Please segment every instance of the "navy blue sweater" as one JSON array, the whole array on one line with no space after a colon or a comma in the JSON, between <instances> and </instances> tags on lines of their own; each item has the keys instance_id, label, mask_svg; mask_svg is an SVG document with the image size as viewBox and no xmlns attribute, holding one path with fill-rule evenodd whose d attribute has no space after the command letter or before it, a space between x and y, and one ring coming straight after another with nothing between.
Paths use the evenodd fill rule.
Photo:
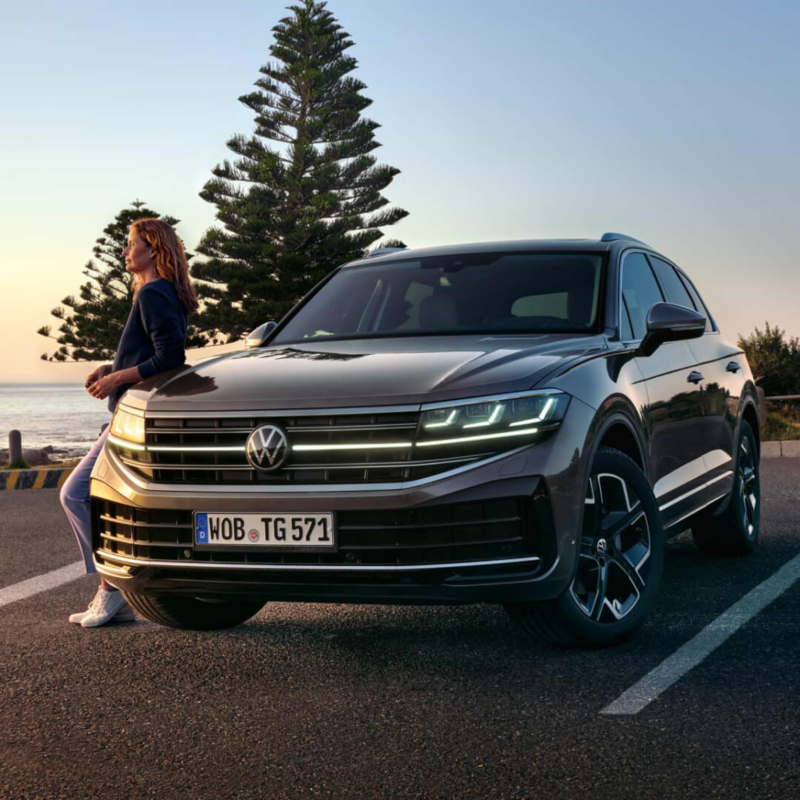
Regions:
<instances>
[{"instance_id":1,"label":"navy blue sweater","mask_svg":"<svg viewBox=\"0 0 800 800\"><path fill-rule=\"evenodd\" d=\"M113 364L113 371L138 366L142 379L182 365L185 361L185 341L187 330L187 317L172 282L160 278L144 285L139 290L121 336ZM108 397L108 407L113 412L122 394L134 384L126 384L116 388Z\"/></svg>"}]
</instances>

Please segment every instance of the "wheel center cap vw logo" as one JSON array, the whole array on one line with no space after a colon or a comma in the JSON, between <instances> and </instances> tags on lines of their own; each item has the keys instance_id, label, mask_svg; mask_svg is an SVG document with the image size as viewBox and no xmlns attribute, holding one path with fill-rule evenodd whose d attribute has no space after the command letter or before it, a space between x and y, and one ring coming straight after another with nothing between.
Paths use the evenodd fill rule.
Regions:
<instances>
[{"instance_id":1,"label":"wheel center cap vw logo","mask_svg":"<svg viewBox=\"0 0 800 800\"><path fill-rule=\"evenodd\" d=\"M256 428L249 436L246 445L246 457L250 464L258 470L267 471L278 469L286 460L288 453L288 440L286 434L282 428L273 424L267 424Z\"/></svg>"}]
</instances>

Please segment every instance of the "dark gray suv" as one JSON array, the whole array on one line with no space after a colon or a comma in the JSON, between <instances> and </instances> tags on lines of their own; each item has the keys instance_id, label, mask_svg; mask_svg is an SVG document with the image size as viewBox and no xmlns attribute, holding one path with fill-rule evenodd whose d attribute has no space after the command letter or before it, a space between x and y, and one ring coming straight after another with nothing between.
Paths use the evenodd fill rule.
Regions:
<instances>
[{"instance_id":1,"label":"dark gray suv","mask_svg":"<svg viewBox=\"0 0 800 800\"><path fill-rule=\"evenodd\" d=\"M146 380L125 394L92 477L94 557L98 569L140 613L157 622L179 628L212 629L240 624L270 600L376 603L502 603L524 631L563 645L605 645L620 641L643 623L653 605L663 567L665 538L690 527L699 547L708 552L747 553L754 548L759 530L759 401L745 355L722 336L690 279L672 262L641 242L617 233L596 240L520 241L384 252L339 267L280 321L255 330L245 350Z\"/></svg>"}]
</instances>

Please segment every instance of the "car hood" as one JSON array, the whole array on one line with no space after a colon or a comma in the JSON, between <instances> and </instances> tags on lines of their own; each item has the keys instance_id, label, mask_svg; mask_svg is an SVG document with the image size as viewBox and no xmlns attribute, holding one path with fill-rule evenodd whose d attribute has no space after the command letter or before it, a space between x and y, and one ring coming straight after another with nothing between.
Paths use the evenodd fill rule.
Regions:
<instances>
[{"instance_id":1,"label":"car hood","mask_svg":"<svg viewBox=\"0 0 800 800\"><path fill-rule=\"evenodd\" d=\"M122 402L127 406L154 411L187 411L198 412L404 405L531 389L559 368L586 354L605 348L603 337L560 333L556 335L413 337L363 340L329 341L270 347L229 354L148 378L127 392Z\"/></svg>"}]
</instances>

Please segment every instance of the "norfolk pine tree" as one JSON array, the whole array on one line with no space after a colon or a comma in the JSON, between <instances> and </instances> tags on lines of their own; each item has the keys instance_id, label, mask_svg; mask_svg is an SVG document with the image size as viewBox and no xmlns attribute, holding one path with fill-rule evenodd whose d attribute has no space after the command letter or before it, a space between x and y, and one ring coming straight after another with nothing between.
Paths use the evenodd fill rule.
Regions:
<instances>
[{"instance_id":1,"label":"norfolk pine tree","mask_svg":"<svg viewBox=\"0 0 800 800\"><path fill-rule=\"evenodd\" d=\"M282 317L307 291L339 264L360 256L383 235L380 229L398 222L408 214L401 208L385 209L388 201L381 193L400 170L378 163L372 152L380 146L373 136L379 124L360 115L373 102L361 94L366 85L350 76L358 62L346 52L354 43L321 1L305 0L288 8L291 13L273 28L275 40L269 49L274 60L261 68L255 91L238 99L256 114L254 136L234 135L226 145L239 158L218 165L199 196L217 206L216 218L223 226L207 229L197 250L208 260L193 265L192 274L204 282L197 288L208 303L202 322L205 329L219 331L234 340L265 321Z\"/></svg>"},{"instance_id":2,"label":"norfolk pine tree","mask_svg":"<svg viewBox=\"0 0 800 800\"><path fill-rule=\"evenodd\" d=\"M123 209L95 242L93 253L97 261L89 260L82 273L90 280L79 288L80 298L69 296L62 300L63 305L52 309L51 314L61 322L57 335L51 335L51 326L43 326L36 332L58 342L60 346L52 355L42 354L41 359L58 362L77 361L108 361L113 360L122 331L131 309L133 297L130 275L127 271L122 252L126 246L131 223L141 218L159 218L174 227L179 221L169 216L162 217L138 200L129 208ZM198 347L209 343L208 339L200 335L190 321L186 347Z\"/></svg>"}]
</instances>

